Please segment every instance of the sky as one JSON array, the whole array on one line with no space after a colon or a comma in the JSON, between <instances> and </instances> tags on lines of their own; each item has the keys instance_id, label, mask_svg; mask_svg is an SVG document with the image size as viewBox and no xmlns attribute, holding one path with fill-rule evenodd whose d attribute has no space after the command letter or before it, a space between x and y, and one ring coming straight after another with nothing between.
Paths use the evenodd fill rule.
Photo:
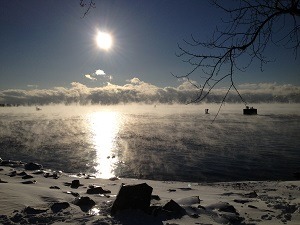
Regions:
<instances>
[{"instance_id":1,"label":"sky","mask_svg":"<svg viewBox=\"0 0 300 225\"><path fill-rule=\"evenodd\" d=\"M211 5L209 1L189 0L162 0L140 1L128 0L124 1L102 0L95 0L96 8L91 9L88 15L83 17L85 9L79 6L79 1L57 0L42 1L38 0L3 0L0 5L0 102L22 98L28 100L26 96L49 95L63 90L74 93L74 89L86 92L95 92L95 90L121 90L132 88L145 92L151 90L166 90L171 87L175 90L191 89L183 80L178 80L170 74L184 75L191 68L180 60L175 54L178 50L177 44L189 38L191 34L201 40L208 40L216 26L221 23L221 17L225 16L223 12ZM278 89L289 90L294 89L299 96L300 57L296 58L290 50L274 46L266 51L266 55L275 60L264 67L264 73L255 64L244 73L240 72L235 75L235 80L239 87L253 91L268 86L270 91L274 90L274 86ZM112 48L106 52L97 46L95 38L98 31L104 31L110 33L113 39Z\"/></svg>"}]
</instances>

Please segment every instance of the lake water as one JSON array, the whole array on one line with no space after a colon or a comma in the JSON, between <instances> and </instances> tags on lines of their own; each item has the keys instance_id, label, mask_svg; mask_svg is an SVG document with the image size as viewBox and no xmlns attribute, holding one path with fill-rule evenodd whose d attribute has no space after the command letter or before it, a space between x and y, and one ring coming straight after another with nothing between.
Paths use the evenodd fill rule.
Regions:
<instances>
[{"instance_id":1,"label":"lake water","mask_svg":"<svg viewBox=\"0 0 300 225\"><path fill-rule=\"evenodd\" d=\"M46 106L37 112L34 107L22 107L0 108L0 158L37 162L44 165L44 167L71 173L83 172L96 174L97 177L108 178L113 176L162 180L170 180L198 182L225 181L258 180L291 180L295 179L294 173L300 172L300 104L272 104L256 105L259 115L253 116L246 116L242 115L243 104L232 105L226 104L214 123L212 121L218 109L219 105L151 105L93 106ZM204 114L204 108L209 108L210 115Z\"/></svg>"}]
</instances>

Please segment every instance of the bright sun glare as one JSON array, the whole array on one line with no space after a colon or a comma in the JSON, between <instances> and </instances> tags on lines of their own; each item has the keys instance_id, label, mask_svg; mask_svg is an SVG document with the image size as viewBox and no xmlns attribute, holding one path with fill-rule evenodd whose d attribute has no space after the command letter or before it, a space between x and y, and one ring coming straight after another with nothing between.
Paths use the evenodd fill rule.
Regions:
<instances>
[{"instance_id":1,"label":"bright sun glare","mask_svg":"<svg viewBox=\"0 0 300 225\"><path fill-rule=\"evenodd\" d=\"M96 39L96 40L98 47L104 50L109 50L111 48L112 44L112 36L108 33L99 31L97 34Z\"/></svg>"}]
</instances>

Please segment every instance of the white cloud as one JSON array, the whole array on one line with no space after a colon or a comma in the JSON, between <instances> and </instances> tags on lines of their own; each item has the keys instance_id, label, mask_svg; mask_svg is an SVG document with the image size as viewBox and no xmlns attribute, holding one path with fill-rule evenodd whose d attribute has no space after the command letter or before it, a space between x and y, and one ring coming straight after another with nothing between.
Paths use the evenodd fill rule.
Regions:
<instances>
[{"instance_id":1,"label":"white cloud","mask_svg":"<svg viewBox=\"0 0 300 225\"><path fill-rule=\"evenodd\" d=\"M90 74L86 74L85 77L91 80L98 80L96 78L91 76Z\"/></svg>"},{"instance_id":2,"label":"white cloud","mask_svg":"<svg viewBox=\"0 0 300 225\"><path fill-rule=\"evenodd\" d=\"M97 75L106 75L104 71L100 69L99 69L97 70L96 70L94 74Z\"/></svg>"}]
</instances>

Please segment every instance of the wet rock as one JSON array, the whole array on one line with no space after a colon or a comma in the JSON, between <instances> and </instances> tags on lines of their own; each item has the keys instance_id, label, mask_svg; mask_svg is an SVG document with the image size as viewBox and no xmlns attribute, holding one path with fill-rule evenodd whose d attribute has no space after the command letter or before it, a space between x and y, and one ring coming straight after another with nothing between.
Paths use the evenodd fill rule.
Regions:
<instances>
[{"instance_id":1,"label":"wet rock","mask_svg":"<svg viewBox=\"0 0 300 225\"><path fill-rule=\"evenodd\" d=\"M127 209L139 209L145 212L147 212L148 211L150 206L151 196L153 188L145 183L141 183L143 184L131 185L122 185L112 207L111 212L113 214L117 213L119 211Z\"/></svg>"},{"instance_id":2,"label":"wet rock","mask_svg":"<svg viewBox=\"0 0 300 225\"><path fill-rule=\"evenodd\" d=\"M67 208L71 206L70 205L68 202L55 202L57 203L53 203L51 206L51 210L55 213L62 211L62 210Z\"/></svg>"},{"instance_id":3,"label":"wet rock","mask_svg":"<svg viewBox=\"0 0 300 225\"><path fill-rule=\"evenodd\" d=\"M34 208L29 206L27 207L23 210L24 213L29 214L39 214L47 211L47 209L42 209Z\"/></svg>"},{"instance_id":4,"label":"wet rock","mask_svg":"<svg viewBox=\"0 0 300 225\"><path fill-rule=\"evenodd\" d=\"M104 190L102 187L98 186L89 186L89 190L88 188L86 193L89 194L107 194L112 192L109 190Z\"/></svg>"},{"instance_id":5,"label":"wet rock","mask_svg":"<svg viewBox=\"0 0 300 225\"><path fill-rule=\"evenodd\" d=\"M40 170L44 167L40 164L31 162L26 164L25 164L24 168L26 169L24 170Z\"/></svg>"}]
</instances>

